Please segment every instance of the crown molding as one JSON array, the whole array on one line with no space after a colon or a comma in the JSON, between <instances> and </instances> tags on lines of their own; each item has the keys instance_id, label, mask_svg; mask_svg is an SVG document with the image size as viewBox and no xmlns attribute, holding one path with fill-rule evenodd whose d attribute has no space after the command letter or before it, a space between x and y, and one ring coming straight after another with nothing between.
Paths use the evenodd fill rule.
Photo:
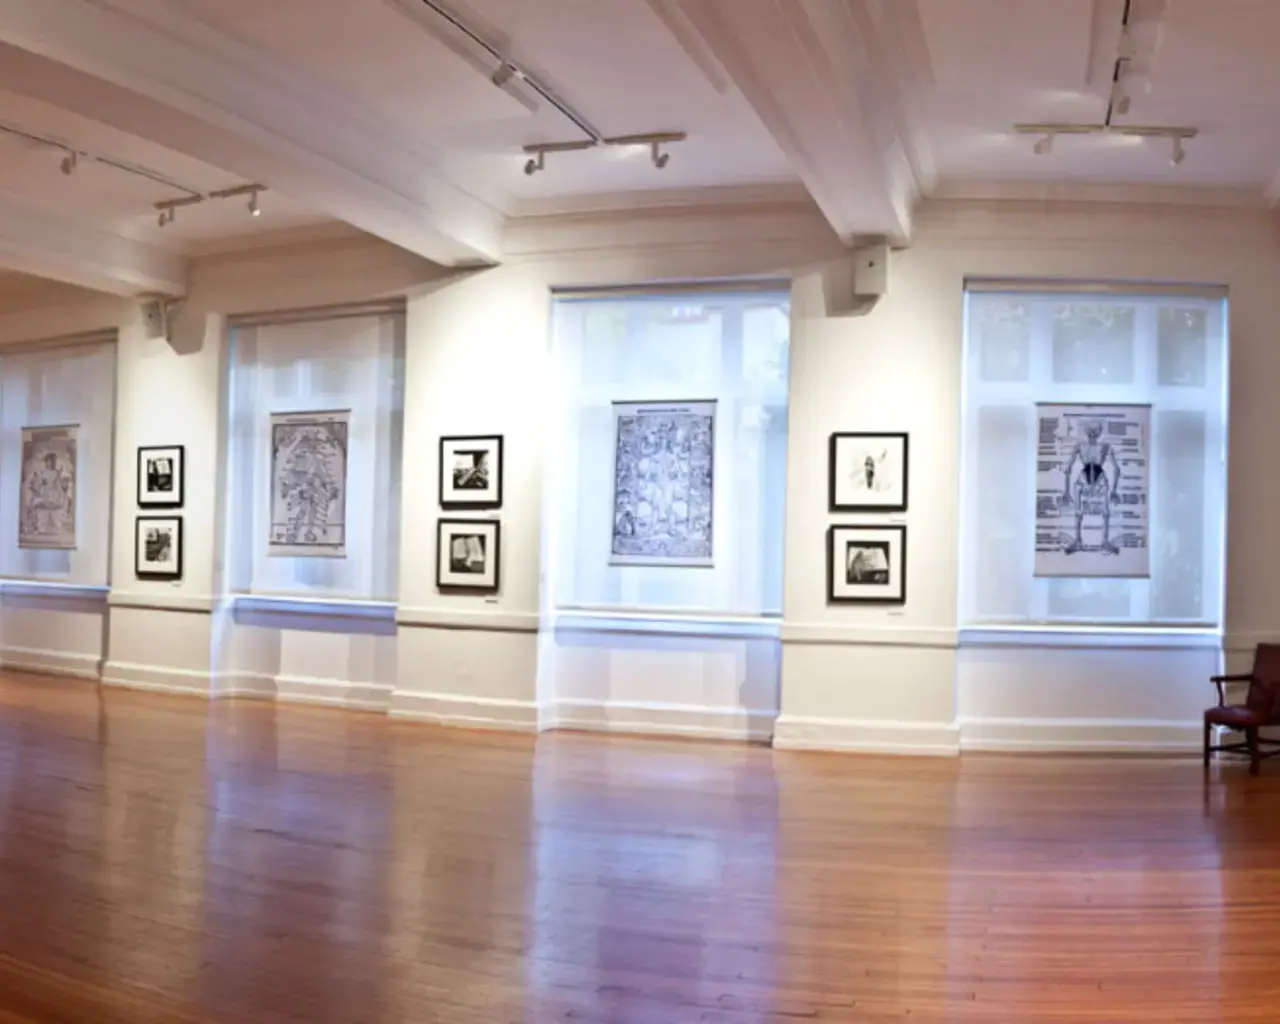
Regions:
<instances>
[{"instance_id":1,"label":"crown molding","mask_svg":"<svg viewBox=\"0 0 1280 1024\"><path fill-rule=\"evenodd\" d=\"M1173 185L1111 182L1047 181L1019 179L949 179L939 183L925 198L926 203L960 201L992 201L1145 205L1250 210L1264 210L1269 204L1262 188L1255 186Z\"/></svg>"},{"instance_id":2,"label":"crown molding","mask_svg":"<svg viewBox=\"0 0 1280 1024\"><path fill-rule=\"evenodd\" d=\"M371 239L375 237L343 221L335 220L326 220L319 223L201 239L188 244L185 250L190 257L194 259L233 254L264 249L281 248L327 242L344 242L359 239Z\"/></svg>"},{"instance_id":3,"label":"crown molding","mask_svg":"<svg viewBox=\"0 0 1280 1024\"><path fill-rule=\"evenodd\" d=\"M510 218L542 217L559 217L608 213L625 213L645 210L767 205L813 205L807 189L800 182L777 182L748 185L710 186L663 189L652 189L607 193L569 195L518 201L509 211Z\"/></svg>"}]
</instances>

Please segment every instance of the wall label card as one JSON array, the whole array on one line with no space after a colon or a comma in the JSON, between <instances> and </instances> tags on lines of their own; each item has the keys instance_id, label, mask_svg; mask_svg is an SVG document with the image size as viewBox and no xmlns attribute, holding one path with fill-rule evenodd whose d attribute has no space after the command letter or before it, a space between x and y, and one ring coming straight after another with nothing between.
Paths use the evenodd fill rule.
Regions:
<instances>
[{"instance_id":1,"label":"wall label card","mask_svg":"<svg viewBox=\"0 0 1280 1024\"><path fill-rule=\"evenodd\" d=\"M1089 405L1037 403L1035 575L1039 577L1149 577L1149 465L1150 405Z\"/></svg>"},{"instance_id":2,"label":"wall label card","mask_svg":"<svg viewBox=\"0 0 1280 1024\"><path fill-rule=\"evenodd\" d=\"M615 450L611 565L711 566L713 562L714 457L716 401L613 403Z\"/></svg>"},{"instance_id":3,"label":"wall label card","mask_svg":"<svg viewBox=\"0 0 1280 1024\"><path fill-rule=\"evenodd\" d=\"M904 433L832 433L829 444L829 512L902 512L907 510L908 465L908 435Z\"/></svg>"},{"instance_id":4,"label":"wall label card","mask_svg":"<svg viewBox=\"0 0 1280 1024\"><path fill-rule=\"evenodd\" d=\"M345 557L347 470L350 410L338 411L271 414L271 510L268 554L276 556Z\"/></svg>"},{"instance_id":5,"label":"wall label card","mask_svg":"<svg viewBox=\"0 0 1280 1024\"><path fill-rule=\"evenodd\" d=\"M47 427L27 427L22 429L22 451L19 520L19 547L28 548L74 549L76 545L76 508L78 493L78 424Z\"/></svg>"}]
</instances>

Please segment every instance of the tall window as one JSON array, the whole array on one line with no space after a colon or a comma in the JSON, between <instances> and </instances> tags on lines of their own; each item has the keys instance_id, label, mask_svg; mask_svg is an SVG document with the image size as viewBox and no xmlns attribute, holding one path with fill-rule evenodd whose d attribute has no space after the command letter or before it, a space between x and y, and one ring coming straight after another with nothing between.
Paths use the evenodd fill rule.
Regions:
<instances>
[{"instance_id":1,"label":"tall window","mask_svg":"<svg viewBox=\"0 0 1280 1024\"><path fill-rule=\"evenodd\" d=\"M236 326L232 336L232 352L226 553L230 591L249 594L382 601L395 600L398 593L400 462L403 407L403 314L388 312L297 322ZM272 543L272 417L304 413L346 413L345 501L343 507L342 551L334 554L318 547L314 556Z\"/></svg>"},{"instance_id":2,"label":"tall window","mask_svg":"<svg viewBox=\"0 0 1280 1024\"><path fill-rule=\"evenodd\" d=\"M562 609L607 610L756 615L781 613L788 395L789 294L770 292L660 294L557 300L555 307L554 347L560 378L561 437L549 462L556 514L552 559L555 603ZM614 564L615 403L709 402L715 400L711 565L693 566Z\"/></svg>"},{"instance_id":3,"label":"tall window","mask_svg":"<svg viewBox=\"0 0 1280 1024\"><path fill-rule=\"evenodd\" d=\"M4 356L0 363L0 496L0 576L63 582L69 584L104 586L109 582L109 567L116 361L114 331L111 341L61 346ZM33 547L20 544L19 512L23 470L23 428L74 427L75 462L73 536L64 547ZM59 468L28 475L26 486L57 490L61 484L62 458L53 458ZM46 499L34 494L29 499L51 508Z\"/></svg>"},{"instance_id":4,"label":"tall window","mask_svg":"<svg viewBox=\"0 0 1280 1024\"><path fill-rule=\"evenodd\" d=\"M961 611L963 625L1086 623L1121 626L1219 627L1223 603L1227 406L1226 299L1219 294L988 290L973 282L967 291L964 372ZM1036 403L1150 405L1148 490L1150 578L1035 578L1034 573L1036 506Z\"/></svg>"}]
</instances>

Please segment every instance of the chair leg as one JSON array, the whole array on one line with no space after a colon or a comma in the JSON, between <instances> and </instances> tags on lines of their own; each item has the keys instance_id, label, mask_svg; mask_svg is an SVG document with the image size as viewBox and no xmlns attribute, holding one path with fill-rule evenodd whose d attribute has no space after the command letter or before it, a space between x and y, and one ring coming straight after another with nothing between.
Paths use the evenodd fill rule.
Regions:
<instances>
[{"instance_id":1,"label":"chair leg","mask_svg":"<svg viewBox=\"0 0 1280 1024\"><path fill-rule=\"evenodd\" d=\"M1211 741L1212 727L1211 723L1205 722L1204 727L1203 763L1205 770L1209 769L1211 757Z\"/></svg>"},{"instance_id":2,"label":"chair leg","mask_svg":"<svg viewBox=\"0 0 1280 1024\"><path fill-rule=\"evenodd\" d=\"M1246 739L1250 756L1250 767L1249 771L1250 775L1256 776L1259 774L1260 762L1260 754L1258 742L1258 732L1256 728L1250 728L1246 730Z\"/></svg>"}]
</instances>

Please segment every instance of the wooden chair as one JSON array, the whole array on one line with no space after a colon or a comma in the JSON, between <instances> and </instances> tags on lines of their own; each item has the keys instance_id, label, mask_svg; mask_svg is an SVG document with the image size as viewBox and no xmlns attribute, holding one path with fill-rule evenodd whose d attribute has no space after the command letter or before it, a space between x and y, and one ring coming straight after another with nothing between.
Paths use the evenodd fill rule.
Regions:
<instances>
[{"instance_id":1,"label":"wooden chair","mask_svg":"<svg viewBox=\"0 0 1280 1024\"><path fill-rule=\"evenodd\" d=\"M1280 726L1280 644L1261 644L1256 647L1252 672L1246 674L1213 676L1211 680L1217 688L1219 705L1204 712L1204 766L1208 769L1212 752L1247 751L1250 758L1250 775L1258 775L1261 759L1280 755L1280 741L1260 738L1258 732L1261 727ZM1245 741L1211 746L1211 732L1214 725L1244 732ZM1244 705L1226 705L1224 684L1231 682L1249 682ZM1263 746L1276 749L1261 750Z\"/></svg>"}]
</instances>

